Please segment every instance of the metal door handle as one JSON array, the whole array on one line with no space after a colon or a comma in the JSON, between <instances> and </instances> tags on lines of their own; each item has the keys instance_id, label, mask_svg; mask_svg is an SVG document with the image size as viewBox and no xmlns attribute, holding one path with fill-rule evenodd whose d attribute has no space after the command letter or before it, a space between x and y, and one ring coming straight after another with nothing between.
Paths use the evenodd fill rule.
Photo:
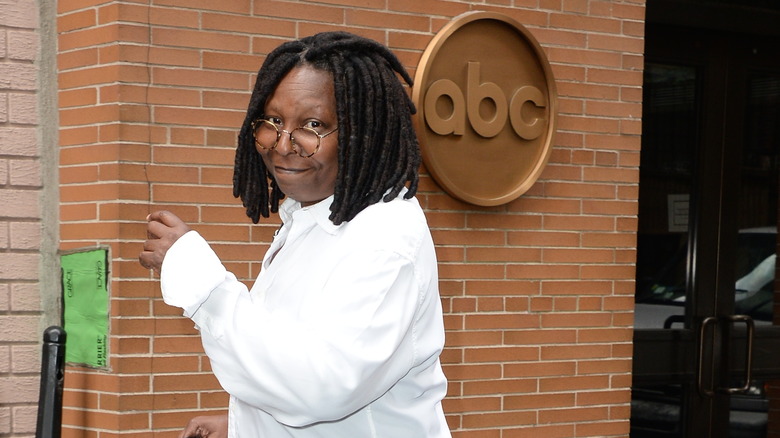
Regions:
<instances>
[{"instance_id":1,"label":"metal door handle","mask_svg":"<svg viewBox=\"0 0 780 438\"><path fill-rule=\"evenodd\" d=\"M732 323L743 322L746 324L747 332L747 345L745 363L745 382L743 386L732 388L733 387L723 388L724 391L730 394L740 393L744 393L748 391L750 387L750 383L752 379L752 358L753 342L755 327L753 319L749 316L745 315L731 315L726 318Z\"/></svg>"},{"instance_id":2,"label":"metal door handle","mask_svg":"<svg viewBox=\"0 0 780 438\"><path fill-rule=\"evenodd\" d=\"M750 316L744 315L729 315L721 318L732 324L742 322L746 323L747 333L747 345L745 363L745 382L743 386L739 387L719 387L714 390L705 388L702 378L704 365L704 337L706 332L706 328L710 325L718 326L720 320L716 317L708 317L703 320L700 327L699 360L698 368L697 385L699 392L704 396L712 397L717 392L729 394L743 393L749 390L752 377L752 359L753 341L755 329L754 321Z\"/></svg>"},{"instance_id":3,"label":"metal door handle","mask_svg":"<svg viewBox=\"0 0 780 438\"><path fill-rule=\"evenodd\" d=\"M715 395L713 390L704 387L703 379L704 359L704 338L707 326L712 325L717 326L718 320L716 317L712 316L704 319L701 324L700 328L699 339L698 373L697 374L697 387L700 394L704 397L712 397ZM714 343L714 336L713 338L713 345Z\"/></svg>"}]
</instances>

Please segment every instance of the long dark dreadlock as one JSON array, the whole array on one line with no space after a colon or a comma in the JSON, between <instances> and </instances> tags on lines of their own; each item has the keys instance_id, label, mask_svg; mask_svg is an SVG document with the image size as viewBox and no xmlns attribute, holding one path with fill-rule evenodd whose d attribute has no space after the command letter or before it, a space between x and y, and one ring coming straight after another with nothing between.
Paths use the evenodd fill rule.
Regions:
<instances>
[{"instance_id":1,"label":"long dark dreadlock","mask_svg":"<svg viewBox=\"0 0 780 438\"><path fill-rule=\"evenodd\" d=\"M277 212L280 201L284 195L266 168L255 146L251 122L263 114L267 99L285 75L296 66L309 65L332 74L337 105L338 137L338 172L330 219L336 225L350 220L366 207L382 200L387 202L395 198L409 181L409 186L404 198L411 198L417 190L420 159L419 146L411 121L415 108L396 74L397 73L411 86L413 81L394 54L380 43L345 32L326 32L283 44L268 55L260 70L239 136L235 160L233 183L233 195L241 198L248 216L257 224L260 216L269 217L269 212Z\"/></svg>"}]
</instances>

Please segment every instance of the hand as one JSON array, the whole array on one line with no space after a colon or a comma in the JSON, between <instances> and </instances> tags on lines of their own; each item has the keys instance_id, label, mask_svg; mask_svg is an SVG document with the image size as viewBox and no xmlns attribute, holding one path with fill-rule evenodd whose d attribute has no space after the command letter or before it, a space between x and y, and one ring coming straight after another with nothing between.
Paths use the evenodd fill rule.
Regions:
<instances>
[{"instance_id":1,"label":"hand","mask_svg":"<svg viewBox=\"0 0 780 438\"><path fill-rule=\"evenodd\" d=\"M228 429L228 416L226 415L208 416L200 416L192 418L179 436L179 438L226 438Z\"/></svg>"},{"instance_id":2,"label":"hand","mask_svg":"<svg viewBox=\"0 0 780 438\"><path fill-rule=\"evenodd\" d=\"M163 260L169 248L183 235L191 229L183 221L172 213L167 211L156 211L147 216L148 223L147 228L147 239L144 243L143 250L139 256L139 261L142 266L148 269L152 269L159 274L162 266Z\"/></svg>"}]
</instances>

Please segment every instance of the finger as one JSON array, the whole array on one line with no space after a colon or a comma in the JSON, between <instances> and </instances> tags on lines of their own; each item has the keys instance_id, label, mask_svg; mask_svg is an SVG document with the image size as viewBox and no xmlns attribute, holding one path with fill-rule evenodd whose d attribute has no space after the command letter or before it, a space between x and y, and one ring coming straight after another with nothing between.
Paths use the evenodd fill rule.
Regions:
<instances>
[{"instance_id":1,"label":"finger","mask_svg":"<svg viewBox=\"0 0 780 438\"><path fill-rule=\"evenodd\" d=\"M156 250L159 246L159 240L158 238L155 238L144 241L143 246L143 251L148 252L152 252Z\"/></svg>"},{"instance_id":2,"label":"finger","mask_svg":"<svg viewBox=\"0 0 780 438\"><path fill-rule=\"evenodd\" d=\"M192 418L186 426L182 432L180 433L179 438L184 438L197 437L199 436L197 423Z\"/></svg>"},{"instance_id":3,"label":"finger","mask_svg":"<svg viewBox=\"0 0 780 438\"><path fill-rule=\"evenodd\" d=\"M158 222L164 224L169 227L173 228L186 225L178 216L166 210L161 210L151 213L148 217L149 222Z\"/></svg>"},{"instance_id":4,"label":"finger","mask_svg":"<svg viewBox=\"0 0 780 438\"><path fill-rule=\"evenodd\" d=\"M172 228L160 222L150 221L147 225L147 234L151 235L150 240L158 239L170 233Z\"/></svg>"},{"instance_id":5,"label":"finger","mask_svg":"<svg viewBox=\"0 0 780 438\"><path fill-rule=\"evenodd\" d=\"M159 239L162 235L161 233L165 232L166 228L162 223L155 221L149 221L146 226L146 232L148 241L149 240Z\"/></svg>"},{"instance_id":6,"label":"finger","mask_svg":"<svg viewBox=\"0 0 780 438\"><path fill-rule=\"evenodd\" d=\"M148 251L143 251L139 256L139 262L144 268L148 269L152 269L159 273L159 263L155 263L155 253Z\"/></svg>"}]
</instances>

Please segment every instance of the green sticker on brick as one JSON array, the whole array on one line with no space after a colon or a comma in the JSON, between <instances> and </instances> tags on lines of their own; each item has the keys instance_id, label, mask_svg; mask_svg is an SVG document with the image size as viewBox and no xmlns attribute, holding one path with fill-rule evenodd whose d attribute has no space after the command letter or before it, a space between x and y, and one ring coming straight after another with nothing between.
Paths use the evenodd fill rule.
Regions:
<instances>
[{"instance_id":1,"label":"green sticker on brick","mask_svg":"<svg viewBox=\"0 0 780 438\"><path fill-rule=\"evenodd\" d=\"M94 367L108 367L108 316L107 261L108 249L94 249L75 252L61 256L62 280L63 292L64 328L67 334L65 357L66 362Z\"/></svg>"}]
</instances>

